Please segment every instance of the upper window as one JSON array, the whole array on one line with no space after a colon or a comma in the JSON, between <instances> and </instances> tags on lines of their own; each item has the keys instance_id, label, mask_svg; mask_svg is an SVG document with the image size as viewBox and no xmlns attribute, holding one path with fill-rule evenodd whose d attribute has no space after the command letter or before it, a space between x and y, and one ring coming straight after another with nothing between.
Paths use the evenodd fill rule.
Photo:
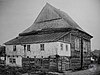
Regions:
<instances>
[{"instance_id":1,"label":"upper window","mask_svg":"<svg viewBox=\"0 0 100 75\"><path fill-rule=\"evenodd\" d=\"M63 49L63 44L60 44L61 48L62 51Z\"/></svg>"},{"instance_id":2,"label":"upper window","mask_svg":"<svg viewBox=\"0 0 100 75\"><path fill-rule=\"evenodd\" d=\"M68 51L68 45L66 45L66 51Z\"/></svg>"},{"instance_id":3,"label":"upper window","mask_svg":"<svg viewBox=\"0 0 100 75\"><path fill-rule=\"evenodd\" d=\"M24 45L24 50L26 50L26 45Z\"/></svg>"},{"instance_id":4,"label":"upper window","mask_svg":"<svg viewBox=\"0 0 100 75\"><path fill-rule=\"evenodd\" d=\"M86 52L87 52L88 48L88 42L84 40L83 41L83 51Z\"/></svg>"},{"instance_id":5,"label":"upper window","mask_svg":"<svg viewBox=\"0 0 100 75\"><path fill-rule=\"evenodd\" d=\"M13 45L13 51L16 51L16 45Z\"/></svg>"},{"instance_id":6,"label":"upper window","mask_svg":"<svg viewBox=\"0 0 100 75\"><path fill-rule=\"evenodd\" d=\"M44 44L40 44L40 50L43 51L44 51Z\"/></svg>"},{"instance_id":7,"label":"upper window","mask_svg":"<svg viewBox=\"0 0 100 75\"><path fill-rule=\"evenodd\" d=\"M75 40L75 50L79 51L79 38L76 37Z\"/></svg>"},{"instance_id":8,"label":"upper window","mask_svg":"<svg viewBox=\"0 0 100 75\"><path fill-rule=\"evenodd\" d=\"M30 45L27 45L27 51L30 51Z\"/></svg>"}]
</instances>

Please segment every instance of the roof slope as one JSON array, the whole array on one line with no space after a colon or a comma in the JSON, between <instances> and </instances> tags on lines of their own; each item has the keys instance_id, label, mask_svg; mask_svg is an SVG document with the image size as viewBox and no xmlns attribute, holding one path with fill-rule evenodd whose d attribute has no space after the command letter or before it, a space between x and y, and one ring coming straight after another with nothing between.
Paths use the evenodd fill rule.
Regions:
<instances>
[{"instance_id":1,"label":"roof slope","mask_svg":"<svg viewBox=\"0 0 100 75\"><path fill-rule=\"evenodd\" d=\"M59 32L57 33L43 34L32 35L26 36L20 36L13 39L5 43L5 45L13 45L26 44L40 43L43 42L41 43L46 42L53 42L58 40L62 37L68 34L70 32Z\"/></svg>"},{"instance_id":2,"label":"roof slope","mask_svg":"<svg viewBox=\"0 0 100 75\"><path fill-rule=\"evenodd\" d=\"M58 9L54 7L47 3L43 8L42 10L35 21L31 26L21 33L21 34L28 33L33 32L31 31L36 31L48 28L73 28L78 29L82 31L83 31L83 29L77 25L78 24L74 22L65 12L61 11Z\"/></svg>"}]
</instances>

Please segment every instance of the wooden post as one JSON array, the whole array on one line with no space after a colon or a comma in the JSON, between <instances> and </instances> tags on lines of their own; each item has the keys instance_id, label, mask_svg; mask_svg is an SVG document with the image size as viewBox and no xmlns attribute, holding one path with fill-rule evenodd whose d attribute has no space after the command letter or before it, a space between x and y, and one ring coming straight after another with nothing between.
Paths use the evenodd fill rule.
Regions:
<instances>
[{"instance_id":1,"label":"wooden post","mask_svg":"<svg viewBox=\"0 0 100 75\"><path fill-rule=\"evenodd\" d=\"M62 56L61 58L61 72L62 70Z\"/></svg>"},{"instance_id":2,"label":"wooden post","mask_svg":"<svg viewBox=\"0 0 100 75\"><path fill-rule=\"evenodd\" d=\"M30 60L28 56L28 62L29 66L28 75L30 75L30 70L29 72L31 65L30 64Z\"/></svg>"},{"instance_id":3,"label":"wooden post","mask_svg":"<svg viewBox=\"0 0 100 75\"><path fill-rule=\"evenodd\" d=\"M43 68L43 56L41 56L41 65Z\"/></svg>"},{"instance_id":4,"label":"wooden post","mask_svg":"<svg viewBox=\"0 0 100 75\"><path fill-rule=\"evenodd\" d=\"M56 62L57 72L58 70L58 61L59 55L56 55Z\"/></svg>"},{"instance_id":5,"label":"wooden post","mask_svg":"<svg viewBox=\"0 0 100 75\"><path fill-rule=\"evenodd\" d=\"M49 66L48 64L48 69L50 69L50 55L48 58L49 64L48 62Z\"/></svg>"},{"instance_id":6,"label":"wooden post","mask_svg":"<svg viewBox=\"0 0 100 75\"><path fill-rule=\"evenodd\" d=\"M83 39L81 37L81 70L83 67Z\"/></svg>"},{"instance_id":7,"label":"wooden post","mask_svg":"<svg viewBox=\"0 0 100 75\"><path fill-rule=\"evenodd\" d=\"M26 45L24 45L24 56L26 59Z\"/></svg>"},{"instance_id":8,"label":"wooden post","mask_svg":"<svg viewBox=\"0 0 100 75\"><path fill-rule=\"evenodd\" d=\"M58 56L56 59L57 67L57 72L58 70Z\"/></svg>"}]
</instances>

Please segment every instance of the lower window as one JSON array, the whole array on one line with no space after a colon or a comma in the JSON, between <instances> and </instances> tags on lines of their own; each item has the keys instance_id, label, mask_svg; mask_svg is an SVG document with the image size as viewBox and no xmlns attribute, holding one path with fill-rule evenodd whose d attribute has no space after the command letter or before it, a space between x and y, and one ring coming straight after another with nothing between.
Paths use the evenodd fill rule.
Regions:
<instances>
[{"instance_id":1,"label":"lower window","mask_svg":"<svg viewBox=\"0 0 100 75\"><path fill-rule=\"evenodd\" d=\"M9 62L13 64L14 63L16 63L16 59L14 58L9 58Z\"/></svg>"}]
</instances>

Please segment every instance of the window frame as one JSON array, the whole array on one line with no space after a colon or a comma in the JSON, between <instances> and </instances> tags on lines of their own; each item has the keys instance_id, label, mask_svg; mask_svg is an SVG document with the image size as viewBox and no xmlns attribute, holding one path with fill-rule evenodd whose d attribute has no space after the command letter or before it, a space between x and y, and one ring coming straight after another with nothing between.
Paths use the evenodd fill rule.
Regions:
<instances>
[{"instance_id":1,"label":"window frame","mask_svg":"<svg viewBox=\"0 0 100 75\"><path fill-rule=\"evenodd\" d=\"M40 44L40 51L44 51L45 49L45 44Z\"/></svg>"},{"instance_id":2,"label":"window frame","mask_svg":"<svg viewBox=\"0 0 100 75\"><path fill-rule=\"evenodd\" d=\"M12 58L9 58L9 63L12 63Z\"/></svg>"},{"instance_id":3,"label":"window frame","mask_svg":"<svg viewBox=\"0 0 100 75\"><path fill-rule=\"evenodd\" d=\"M75 50L78 51L79 51L79 47L80 49L79 45L80 47L80 42L79 44L80 40L77 36L75 39Z\"/></svg>"},{"instance_id":4,"label":"window frame","mask_svg":"<svg viewBox=\"0 0 100 75\"><path fill-rule=\"evenodd\" d=\"M13 45L13 51L16 51L17 50L16 45Z\"/></svg>"},{"instance_id":5,"label":"window frame","mask_svg":"<svg viewBox=\"0 0 100 75\"><path fill-rule=\"evenodd\" d=\"M31 50L31 46L29 45L27 45L27 51L30 51Z\"/></svg>"},{"instance_id":6,"label":"window frame","mask_svg":"<svg viewBox=\"0 0 100 75\"><path fill-rule=\"evenodd\" d=\"M88 41L84 40L83 41L83 52L87 52L88 50Z\"/></svg>"},{"instance_id":7,"label":"window frame","mask_svg":"<svg viewBox=\"0 0 100 75\"><path fill-rule=\"evenodd\" d=\"M22 45L24 46L24 50L26 50L26 45Z\"/></svg>"},{"instance_id":8,"label":"window frame","mask_svg":"<svg viewBox=\"0 0 100 75\"><path fill-rule=\"evenodd\" d=\"M63 50L63 43L61 43L60 46L61 50Z\"/></svg>"},{"instance_id":9,"label":"window frame","mask_svg":"<svg viewBox=\"0 0 100 75\"><path fill-rule=\"evenodd\" d=\"M13 59L13 63L16 63L16 59L14 57Z\"/></svg>"},{"instance_id":10,"label":"window frame","mask_svg":"<svg viewBox=\"0 0 100 75\"><path fill-rule=\"evenodd\" d=\"M68 45L66 43L66 51L68 51Z\"/></svg>"},{"instance_id":11,"label":"window frame","mask_svg":"<svg viewBox=\"0 0 100 75\"><path fill-rule=\"evenodd\" d=\"M16 63L16 59L14 58L9 58L9 63L13 63L12 64Z\"/></svg>"}]
</instances>

